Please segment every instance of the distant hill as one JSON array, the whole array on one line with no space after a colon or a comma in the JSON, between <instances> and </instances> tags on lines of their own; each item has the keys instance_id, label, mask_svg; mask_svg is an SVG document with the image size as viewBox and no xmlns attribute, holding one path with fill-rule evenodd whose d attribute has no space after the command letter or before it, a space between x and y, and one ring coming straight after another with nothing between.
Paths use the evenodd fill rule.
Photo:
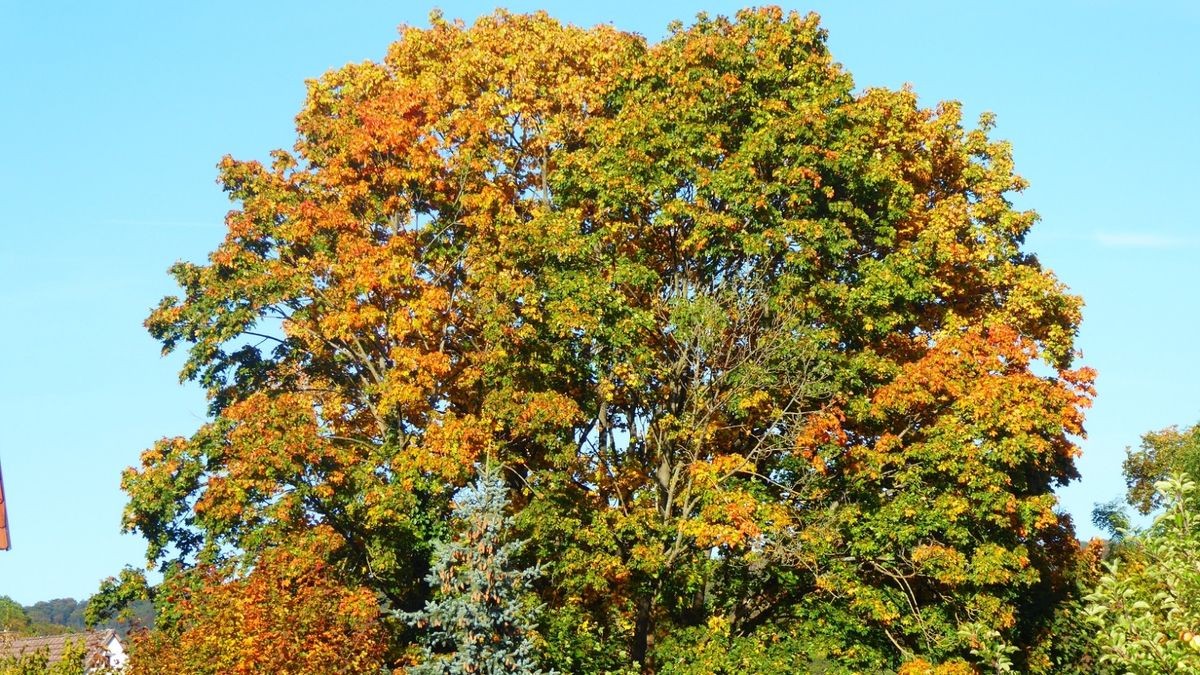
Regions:
<instances>
[{"instance_id":1,"label":"distant hill","mask_svg":"<svg viewBox=\"0 0 1200 675\"><path fill-rule=\"evenodd\" d=\"M85 630L84 613L88 600L78 601L72 598L61 598L39 602L23 607L7 596L0 596L0 630L30 635L53 635L68 632L76 632ZM154 611L152 603L140 600L131 606L136 622L112 621L100 624L99 628L113 628L124 637L134 625L149 627L153 625Z\"/></svg>"},{"instance_id":2,"label":"distant hill","mask_svg":"<svg viewBox=\"0 0 1200 675\"><path fill-rule=\"evenodd\" d=\"M86 606L86 601L80 602L72 598L60 598L52 600L39 602L23 608L30 621L34 624L46 624L52 626L60 626L80 630L84 629L84 610Z\"/></svg>"}]
</instances>

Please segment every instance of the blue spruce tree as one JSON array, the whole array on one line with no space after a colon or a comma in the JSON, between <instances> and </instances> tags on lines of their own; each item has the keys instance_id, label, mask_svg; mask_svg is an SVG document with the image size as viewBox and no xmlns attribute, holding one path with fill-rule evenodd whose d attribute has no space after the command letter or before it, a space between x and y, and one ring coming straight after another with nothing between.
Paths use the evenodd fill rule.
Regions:
<instances>
[{"instance_id":1,"label":"blue spruce tree","mask_svg":"<svg viewBox=\"0 0 1200 675\"><path fill-rule=\"evenodd\" d=\"M510 538L511 519L505 513L508 504L507 489L496 466L481 467L475 481L455 494L453 515L459 530L452 540L436 545L431 570L426 578L434 590L434 598L420 611L402 614L403 618L421 631L424 656L422 663L407 670L415 675L544 675L537 665L535 652L529 636L533 630L533 618L521 600L529 594L529 584L538 574L537 568L517 568L522 541Z\"/></svg>"}]
</instances>

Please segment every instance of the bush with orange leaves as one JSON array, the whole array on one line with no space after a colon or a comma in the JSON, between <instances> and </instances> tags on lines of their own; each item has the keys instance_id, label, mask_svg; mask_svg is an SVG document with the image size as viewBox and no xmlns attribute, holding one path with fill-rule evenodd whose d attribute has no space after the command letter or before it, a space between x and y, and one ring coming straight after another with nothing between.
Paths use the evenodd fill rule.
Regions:
<instances>
[{"instance_id":1,"label":"bush with orange leaves","mask_svg":"<svg viewBox=\"0 0 1200 675\"><path fill-rule=\"evenodd\" d=\"M251 571L240 576L218 566L207 565L170 575L159 591L160 607L169 608L154 631L138 633L132 638L130 675L257 673L296 675L377 672L383 669L387 642L380 620L380 609L373 593L363 588L348 588L337 579L331 566L312 557L280 549L265 552Z\"/></svg>"}]
</instances>

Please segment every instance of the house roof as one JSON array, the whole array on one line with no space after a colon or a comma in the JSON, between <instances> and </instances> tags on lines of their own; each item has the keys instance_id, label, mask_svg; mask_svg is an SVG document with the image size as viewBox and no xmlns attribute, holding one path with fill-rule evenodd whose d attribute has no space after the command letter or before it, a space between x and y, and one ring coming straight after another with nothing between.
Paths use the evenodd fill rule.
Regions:
<instances>
[{"instance_id":1,"label":"house roof","mask_svg":"<svg viewBox=\"0 0 1200 675\"><path fill-rule=\"evenodd\" d=\"M46 651L48 658L48 665L52 665L62 660L69 645L77 645L84 640L86 645L86 664L89 668L108 665L113 641L120 642L115 631L109 629L101 631L91 631L84 633L70 633L48 636L18 637L0 633L0 657L19 657L23 655L32 655L42 650Z\"/></svg>"},{"instance_id":2,"label":"house roof","mask_svg":"<svg viewBox=\"0 0 1200 675\"><path fill-rule=\"evenodd\" d=\"M10 550L10 538L3 484L3 478L2 471L0 471L0 550Z\"/></svg>"}]
</instances>

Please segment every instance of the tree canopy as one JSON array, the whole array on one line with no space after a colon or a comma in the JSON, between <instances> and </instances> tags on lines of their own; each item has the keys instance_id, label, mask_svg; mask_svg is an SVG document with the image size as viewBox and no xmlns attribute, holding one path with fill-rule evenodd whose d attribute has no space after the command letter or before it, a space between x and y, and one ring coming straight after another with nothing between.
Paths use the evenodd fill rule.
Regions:
<instances>
[{"instance_id":1,"label":"tree canopy","mask_svg":"<svg viewBox=\"0 0 1200 675\"><path fill-rule=\"evenodd\" d=\"M27 628L31 622L24 608L18 603L7 596L0 596L0 631L5 632L21 632Z\"/></svg>"},{"instance_id":2,"label":"tree canopy","mask_svg":"<svg viewBox=\"0 0 1200 675\"><path fill-rule=\"evenodd\" d=\"M1182 430L1175 426L1144 434L1137 450L1127 449L1123 470L1128 488L1126 501L1144 515L1165 504L1166 497L1158 485L1178 472L1191 477L1200 477L1200 424Z\"/></svg>"},{"instance_id":3,"label":"tree canopy","mask_svg":"<svg viewBox=\"0 0 1200 675\"><path fill-rule=\"evenodd\" d=\"M954 101L923 108L912 90L855 89L850 75L832 59L817 18L765 8L678 25L657 45L610 27L566 27L544 14L494 13L469 26L433 15L429 28L405 27L383 60L345 66L310 82L293 151L276 151L269 162L222 159L221 181L233 202L225 239L203 263L178 262L171 271L183 292L164 299L146 323L165 350L188 349L182 376L207 388L212 418L191 437L163 439L124 475L126 527L147 537L150 560L167 566L256 561L273 549L313 552L349 588L370 588L390 610L416 611L434 591L425 580L436 543L452 538L451 497L485 456L501 464L528 562L542 562L540 637L545 667L565 672L777 672L778 664L883 671L913 660L972 662L1012 644L1020 668L1048 673L1054 666L1035 657L1078 549L1069 520L1055 511L1054 488L1071 480L1093 373L1072 363L1081 305L1022 244L1037 215L1012 207L1011 196L1026 186L987 114L969 129ZM993 629L990 648L968 629L982 620ZM411 629L396 628L397 646L414 640Z\"/></svg>"}]
</instances>

